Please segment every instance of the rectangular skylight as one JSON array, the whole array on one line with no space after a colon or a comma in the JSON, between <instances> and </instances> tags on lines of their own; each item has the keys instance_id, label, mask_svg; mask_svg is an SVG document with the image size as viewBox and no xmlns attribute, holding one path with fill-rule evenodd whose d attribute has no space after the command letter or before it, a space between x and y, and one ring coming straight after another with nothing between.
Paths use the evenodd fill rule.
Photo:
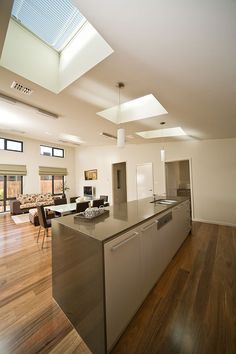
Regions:
<instances>
[{"instance_id":1,"label":"rectangular skylight","mask_svg":"<svg viewBox=\"0 0 236 354\"><path fill-rule=\"evenodd\" d=\"M156 138L171 137L181 136L186 135L186 134L181 127L173 127L175 128L170 128L154 130L139 132L135 133L138 135L146 139Z\"/></svg>"},{"instance_id":2,"label":"rectangular skylight","mask_svg":"<svg viewBox=\"0 0 236 354\"><path fill-rule=\"evenodd\" d=\"M149 118L157 116L168 113L165 109L153 95L151 94L132 100L110 108L96 113L100 116L117 124L133 121Z\"/></svg>"},{"instance_id":3,"label":"rectangular skylight","mask_svg":"<svg viewBox=\"0 0 236 354\"><path fill-rule=\"evenodd\" d=\"M61 51L68 43L83 25L87 21L75 6L73 6L70 0L59 0L55 1L49 0L14 0L12 12L12 17L46 43L57 51Z\"/></svg>"}]
</instances>

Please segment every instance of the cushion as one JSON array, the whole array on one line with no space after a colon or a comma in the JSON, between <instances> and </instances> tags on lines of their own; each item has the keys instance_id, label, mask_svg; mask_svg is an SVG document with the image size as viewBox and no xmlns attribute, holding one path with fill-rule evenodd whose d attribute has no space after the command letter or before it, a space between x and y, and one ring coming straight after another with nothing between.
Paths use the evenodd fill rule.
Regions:
<instances>
[{"instance_id":1,"label":"cushion","mask_svg":"<svg viewBox=\"0 0 236 354\"><path fill-rule=\"evenodd\" d=\"M38 195L34 194L19 194L16 199L20 201L21 204L30 203L35 203L36 201L36 196Z\"/></svg>"},{"instance_id":2,"label":"cushion","mask_svg":"<svg viewBox=\"0 0 236 354\"><path fill-rule=\"evenodd\" d=\"M44 202L48 201L50 202L54 199L53 198L51 193L46 193L48 194L38 194L36 197L36 202Z\"/></svg>"},{"instance_id":3,"label":"cushion","mask_svg":"<svg viewBox=\"0 0 236 354\"><path fill-rule=\"evenodd\" d=\"M25 203L20 205L20 209L29 208L34 208L38 205L35 203Z\"/></svg>"},{"instance_id":4,"label":"cushion","mask_svg":"<svg viewBox=\"0 0 236 354\"><path fill-rule=\"evenodd\" d=\"M27 198L28 196L28 194L19 194L16 199L19 201L20 201L20 202L22 205Z\"/></svg>"},{"instance_id":5,"label":"cushion","mask_svg":"<svg viewBox=\"0 0 236 354\"><path fill-rule=\"evenodd\" d=\"M45 201L42 202L36 204L38 205L41 205L46 206L55 204L54 203L54 202L52 199L51 201L49 200Z\"/></svg>"},{"instance_id":6,"label":"cushion","mask_svg":"<svg viewBox=\"0 0 236 354\"><path fill-rule=\"evenodd\" d=\"M20 209L29 208L34 208L38 206L36 205L44 205L44 206L48 205L52 205L54 204L54 200L52 194L50 193L46 193L48 194L20 194L17 196L17 200L20 201L21 205L20 204Z\"/></svg>"},{"instance_id":7,"label":"cushion","mask_svg":"<svg viewBox=\"0 0 236 354\"><path fill-rule=\"evenodd\" d=\"M36 197L36 202L38 203L39 202L43 202L47 200L46 196L42 194L38 194Z\"/></svg>"}]
</instances>

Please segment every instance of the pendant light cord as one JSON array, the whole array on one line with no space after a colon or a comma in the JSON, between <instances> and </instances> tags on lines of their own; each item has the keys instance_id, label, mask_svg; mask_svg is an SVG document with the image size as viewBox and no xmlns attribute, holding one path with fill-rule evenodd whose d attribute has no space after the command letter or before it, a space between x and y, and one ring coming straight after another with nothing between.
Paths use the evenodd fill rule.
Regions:
<instances>
[{"instance_id":1,"label":"pendant light cord","mask_svg":"<svg viewBox=\"0 0 236 354\"><path fill-rule=\"evenodd\" d=\"M116 86L117 86L119 91L118 92L118 106L120 106L120 92L121 88L124 88L125 86L123 82L118 82Z\"/></svg>"}]
</instances>

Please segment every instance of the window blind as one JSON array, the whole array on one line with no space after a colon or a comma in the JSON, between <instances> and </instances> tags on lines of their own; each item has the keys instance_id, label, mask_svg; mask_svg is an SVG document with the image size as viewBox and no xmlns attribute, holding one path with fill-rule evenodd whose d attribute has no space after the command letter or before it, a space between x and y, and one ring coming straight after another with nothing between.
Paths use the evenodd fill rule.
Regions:
<instances>
[{"instance_id":1,"label":"window blind","mask_svg":"<svg viewBox=\"0 0 236 354\"><path fill-rule=\"evenodd\" d=\"M50 167L44 166L39 166L39 175L47 175L66 176L68 174L67 169L67 168Z\"/></svg>"},{"instance_id":2,"label":"window blind","mask_svg":"<svg viewBox=\"0 0 236 354\"><path fill-rule=\"evenodd\" d=\"M15 0L12 11L12 16L37 36L56 50L61 51L75 34L83 25L87 21L84 17L72 3L70 0L19 0Z\"/></svg>"},{"instance_id":3,"label":"window blind","mask_svg":"<svg viewBox=\"0 0 236 354\"><path fill-rule=\"evenodd\" d=\"M19 175L23 176L27 175L27 172L26 165L20 165L4 164L0 164L0 175Z\"/></svg>"}]
</instances>

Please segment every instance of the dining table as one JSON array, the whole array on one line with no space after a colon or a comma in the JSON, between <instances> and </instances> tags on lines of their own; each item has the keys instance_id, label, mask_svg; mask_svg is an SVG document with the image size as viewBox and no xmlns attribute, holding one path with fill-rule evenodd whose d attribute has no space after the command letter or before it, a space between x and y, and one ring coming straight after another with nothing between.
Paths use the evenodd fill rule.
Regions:
<instances>
[{"instance_id":1,"label":"dining table","mask_svg":"<svg viewBox=\"0 0 236 354\"><path fill-rule=\"evenodd\" d=\"M53 211L61 216L67 215L72 213L76 211L76 203L67 203L69 204L53 205L49 206L45 206L44 209L48 210Z\"/></svg>"}]
</instances>

